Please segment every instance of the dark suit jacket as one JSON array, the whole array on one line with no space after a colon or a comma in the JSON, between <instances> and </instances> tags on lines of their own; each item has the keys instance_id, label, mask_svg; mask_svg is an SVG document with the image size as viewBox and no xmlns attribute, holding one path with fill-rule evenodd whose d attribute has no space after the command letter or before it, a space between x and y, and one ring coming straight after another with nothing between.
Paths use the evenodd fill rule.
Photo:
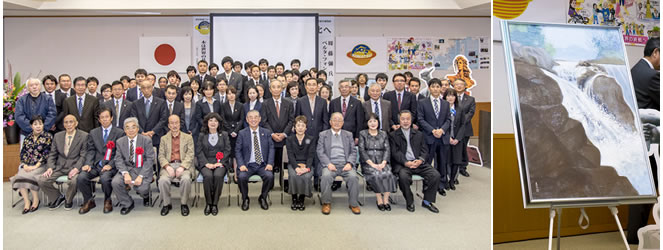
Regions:
<instances>
[{"instance_id":1,"label":"dark suit jacket","mask_svg":"<svg viewBox=\"0 0 663 250\"><path fill-rule=\"evenodd\" d=\"M418 94L417 95L417 100L416 98L417 102L422 99L425 99L426 97L426 96L420 93Z\"/></svg>"},{"instance_id":2,"label":"dark suit jacket","mask_svg":"<svg viewBox=\"0 0 663 250\"><path fill-rule=\"evenodd\" d=\"M380 99L381 118L382 126L382 130L388 133L390 130L391 132L391 126L393 125L391 117L392 117L391 112L391 103L388 101L381 98ZM375 112L374 111L372 104L373 100L367 100L369 101L365 101L362 105L363 105L365 117L367 117L371 114Z\"/></svg>"},{"instance_id":3,"label":"dark suit jacket","mask_svg":"<svg viewBox=\"0 0 663 250\"><path fill-rule=\"evenodd\" d=\"M204 75L204 79L202 79L200 74L198 74L194 77L200 81L201 89L205 81L210 81L214 83L216 90L216 82L217 84L216 78L212 76L207 73Z\"/></svg>"},{"instance_id":4,"label":"dark suit jacket","mask_svg":"<svg viewBox=\"0 0 663 250\"><path fill-rule=\"evenodd\" d=\"M398 174L401 168L405 167L407 146L407 142L401 128L390 133L390 143L391 155L392 173ZM423 166L427 166L425 162L428 156L428 146L424 142L424 136L422 132L410 128L410 145L416 161L416 158L424 162L418 167L420 168Z\"/></svg>"},{"instance_id":5,"label":"dark suit jacket","mask_svg":"<svg viewBox=\"0 0 663 250\"><path fill-rule=\"evenodd\" d=\"M87 133L94 128L99 126L99 124L96 113L99 108L99 103L97 99L89 94L85 94L85 99L83 104L82 117L78 114L77 96L75 95L71 96L65 100L63 107L64 116L71 114L75 116L78 121L78 129L85 131Z\"/></svg>"},{"instance_id":6,"label":"dark suit jacket","mask_svg":"<svg viewBox=\"0 0 663 250\"><path fill-rule=\"evenodd\" d=\"M111 153L110 160L105 160L105 157L107 149L106 144L110 141L116 142L116 140L125 135L123 131L117 127L113 126L111 130L109 131L107 140L108 141L104 142L103 137L103 127L98 127L94 129L88 134L87 139L87 151L84 165L88 165L94 168L101 169L105 165L109 165L115 169L115 164L114 160L117 149L118 148L114 148ZM99 166L99 162L101 162L102 166Z\"/></svg>"},{"instance_id":7,"label":"dark suit jacket","mask_svg":"<svg viewBox=\"0 0 663 250\"><path fill-rule=\"evenodd\" d=\"M232 166L230 162L230 154L231 148L229 140L229 135L224 131L220 131L218 141L216 145L212 146L209 142L209 134L200 134L197 142L195 146L196 157L198 160L197 169L200 170L204 167L206 163L217 163L216 156L217 152L223 152L224 157L221 161L224 167L228 168Z\"/></svg>"},{"instance_id":8,"label":"dark suit jacket","mask_svg":"<svg viewBox=\"0 0 663 250\"><path fill-rule=\"evenodd\" d=\"M47 164L48 168L52 168L54 172L61 171L68 171L74 168L81 169L85 160L86 150L86 141L88 134L78 128L73 138L67 155L65 155L64 150L66 142L66 131L57 132L51 144L51 149L48 156Z\"/></svg>"},{"instance_id":9,"label":"dark suit jacket","mask_svg":"<svg viewBox=\"0 0 663 250\"><path fill-rule=\"evenodd\" d=\"M364 101L367 101L371 99L368 93L369 91L369 84L366 84L365 88L364 89L364 95L363 97ZM359 91L358 93L359 97L361 95L361 91Z\"/></svg>"},{"instance_id":10,"label":"dark suit jacket","mask_svg":"<svg viewBox=\"0 0 663 250\"><path fill-rule=\"evenodd\" d=\"M132 103L132 108L131 117L137 117L142 132L154 131L155 133L152 137L153 146L158 146L160 142L160 137L167 133L167 124L168 110L165 105L165 101L163 99L153 96L150 105L149 117L146 114L145 98L143 97Z\"/></svg>"},{"instance_id":11,"label":"dark suit jacket","mask_svg":"<svg viewBox=\"0 0 663 250\"><path fill-rule=\"evenodd\" d=\"M328 112L327 106L327 102L317 95L315 98L314 112L311 114L311 107L308 95L298 98L298 100L295 109L295 117L302 115L306 117L308 121L306 134L316 138L318 137L320 132L330 128L329 121L330 116Z\"/></svg>"},{"instance_id":12,"label":"dark suit jacket","mask_svg":"<svg viewBox=\"0 0 663 250\"><path fill-rule=\"evenodd\" d=\"M130 101L124 100L120 103L121 107L120 108L120 116L118 117L115 105L115 100L113 97L113 99L104 103L104 105L112 110L113 118L113 123L112 121L113 126L114 126L122 130L124 129L124 120L126 120L126 118L131 117L131 105L132 103ZM118 122L118 118L119 120L119 125Z\"/></svg>"},{"instance_id":13,"label":"dark suit jacket","mask_svg":"<svg viewBox=\"0 0 663 250\"><path fill-rule=\"evenodd\" d=\"M242 75L231 70L230 79L228 79L227 80L225 71L220 73L216 75L217 83L219 79L223 79L225 80L228 86L232 86L236 88L238 94L244 93L243 92L243 85L244 79Z\"/></svg>"},{"instance_id":14,"label":"dark suit jacket","mask_svg":"<svg viewBox=\"0 0 663 250\"><path fill-rule=\"evenodd\" d=\"M75 91L74 91L73 87L69 89L69 96L75 95ZM66 98L67 96L66 91L65 93L62 89L58 89L54 92L57 92L65 95Z\"/></svg>"},{"instance_id":15,"label":"dark suit jacket","mask_svg":"<svg viewBox=\"0 0 663 250\"><path fill-rule=\"evenodd\" d=\"M251 156L251 151L253 147L252 140L253 135L250 127L246 127L240 131L237 138L235 150L235 154L237 162L237 166L245 166L249 163ZM258 127L258 136L260 141L260 145L263 163L262 162L262 166L270 165L274 165L274 146L273 141L271 138L271 131L261 127Z\"/></svg>"},{"instance_id":16,"label":"dark suit jacket","mask_svg":"<svg viewBox=\"0 0 663 250\"><path fill-rule=\"evenodd\" d=\"M473 127L471 121L474 115L476 107L475 98L466 94L465 94L462 101L459 102L460 107L456 109L458 113L458 110L462 110L463 116L464 117L463 122L464 127L465 125L465 133L464 137L469 137L474 135L473 132ZM461 138L463 137L458 137Z\"/></svg>"},{"instance_id":17,"label":"dark suit jacket","mask_svg":"<svg viewBox=\"0 0 663 250\"><path fill-rule=\"evenodd\" d=\"M348 96L349 100L347 102L346 113L344 117L344 123L342 129L350 132L353 134L353 138L358 138L361 130L365 129L366 123L363 106L361 102L352 96ZM342 114L342 96L334 99L330 102L329 109L329 114L331 119L331 114L338 112Z\"/></svg>"},{"instance_id":18,"label":"dark suit jacket","mask_svg":"<svg viewBox=\"0 0 663 250\"><path fill-rule=\"evenodd\" d=\"M660 73L654 69L650 67L648 63L644 61L644 58L634 65L631 70L631 75L633 80L634 88L639 109L651 109L660 110Z\"/></svg>"},{"instance_id":19,"label":"dark suit jacket","mask_svg":"<svg viewBox=\"0 0 663 250\"><path fill-rule=\"evenodd\" d=\"M399 110L398 105L397 94L395 90L393 91L389 91L384 94L383 99L387 100L391 102L391 114L392 124L399 124L398 114L403 110L409 110L412 114L414 124L418 124L416 119L417 115L417 102L415 96L410 92L404 90L401 99L401 106Z\"/></svg>"},{"instance_id":20,"label":"dark suit jacket","mask_svg":"<svg viewBox=\"0 0 663 250\"><path fill-rule=\"evenodd\" d=\"M135 138L135 149L139 148L143 148L144 152L142 156L142 167L138 168L137 162L132 163L133 159L130 158L129 145L129 139L126 135L116 141L116 154L114 160L115 166L119 172L117 173L121 175L126 171L136 176L141 175L143 176L143 183L150 183L153 178L153 166L155 163L155 155L156 153L149 137L138 134ZM136 153L133 157L137 158Z\"/></svg>"},{"instance_id":21,"label":"dark suit jacket","mask_svg":"<svg viewBox=\"0 0 663 250\"><path fill-rule=\"evenodd\" d=\"M295 113L293 104L288 100L284 98L280 98L281 103L279 109L279 117L277 114L275 103L273 98L269 98L264 101L260 110L261 116L261 126L275 133L284 133L289 135L292 134L293 123L295 118L294 113ZM282 147L285 143L285 139L280 142L274 142L274 147Z\"/></svg>"},{"instance_id":22,"label":"dark suit jacket","mask_svg":"<svg viewBox=\"0 0 663 250\"><path fill-rule=\"evenodd\" d=\"M212 105L213 105L213 110L210 110L208 103L201 100L201 101L196 102L196 108L193 114L194 119L195 117L196 124L193 128L192 134L194 135L194 138L198 138L198 134L199 134L202 127L203 127L204 117L211 112L214 112L220 114L221 112L221 105L219 101L215 100ZM221 126L225 122L219 121Z\"/></svg>"},{"instance_id":23,"label":"dark suit jacket","mask_svg":"<svg viewBox=\"0 0 663 250\"><path fill-rule=\"evenodd\" d=\"M64 130L63 121L64 115L63 110L63 106L64 102L67 98L65 93L63 93L57 90L50 94L52 94L55 100L55 103L57 115L55 120L55 124L56 128L55 132L63 131ZM42 92L43 94L47 94L46 92ZM47 130L51 128L43 128Z\"/></svg>"},{"instance_id":24,"label":"dark suit jacket","mask_svg":"<svg viewBox=\"0 0 663 250\"><path fill-rule=\"evenodd\" d=\"M262 107L262 103L258 100L254 106L254 108L252 109L250 109L250 104L247 100L247 102L243 104L244 113L244 117L242 117L242 119L244 124L243 125L244 127L248 127L248 124L246 120L246 115L249 111L254 110L260 111Z\"/></svg>"},{"instance_id":25,"label":"dark suit jacket","mask_svg":"<svg viewBox=\"0 0 663 250\"><path fill-rule=\"evenodd\" d=\"M245 118L244 105L236 100L232 108L233 109L232 113L230 110L231 108L229 102L226 102L221 105L221 115L224 120L223 127L223 131L227 132L229 135L234 132L239 135L239 131L243 128L244 121L242 120Z\"/></svg>"},{"instance_id":26,"label":"dark suit jacket","mask_svg":"<svg viewBox=\"0 0 663 250\"><path fill-rule=\"evenodd\" d=\"M188 128L186 127L185 112L183 111L183 116L181 116L181 120L183 121L182 126L180 130L183 132L188 133L193 135L193 129L197 126L197 122L195 116L195 114L197 106L197 102L196 102L192 100L190 119L189 127ZM194 137L194 144L196 141L197 137ZM185 107L184 109L184 103L182 103L184 111Z\"/></svg>"},{"instance_id":27,"label":"dark suit jacket","mask_svg":"<svg viewBox=\"0 0 663 250\"><path fill-rule=\"evenodd\" d=\"M260 80L256 81L252 78L251 77L247 77L244 82L243 90L242 95L242 102L247 103L249 99L248 96L248 89L257 85L260 84ZM267 88L264 92L268 92Z\"/></svg>"},{"instance_id":28,"label":"dark suit jacket","mask_svg":"<svg viewBox=\"0 0 663 250\"><path fill-rule=\"evenodd\" d=\"M449 103L441 98L441 95L439 101L439 115L436 119L433 104L430 98L420 100L418 106L418 116L416 119L422 131L425 135L427 145L433 144L436 140L440 140L439 138L435 138L432 133L432 130L441 128L445 131L442 138L444 145L449 145L450 134L451 118Z\"/></svg>"},{"instance_id":29,"label":"dark suit jacket","mask_svg":"<svg viewBox=\"0 0 663 250\"><path fill-rule=\"evenodd\" d=\"M125 99L130 101L131 102L135 102L138 98L140 96L138 93L139 89L138 87L134 87L127 90L126 96ZM160 98L164 100L165 100L165 95L164 91L159 88L157 88L155 87L152 93L153 96Z\"/></svg>"},{"instance_id":30,"label":"dark suit jacket","mask_svg":"<svg viewBox=\"0 0 663 250\"><path fill-rule=\"evenodd\" d=\"M173 103L173 109L172 114L173 114L177 115L180 119L180 130L181 132L182 128L186 126L185 121L183 118L185 114L184 105L182 102L179 102L175 100ZM164 103L164 107L165 105L167 112L168 110L168 102L167 99ZM168 125L168 121L166 124L166 128ZM172 115L169 112L168 116Z\"/></svg>"}]
</instances>

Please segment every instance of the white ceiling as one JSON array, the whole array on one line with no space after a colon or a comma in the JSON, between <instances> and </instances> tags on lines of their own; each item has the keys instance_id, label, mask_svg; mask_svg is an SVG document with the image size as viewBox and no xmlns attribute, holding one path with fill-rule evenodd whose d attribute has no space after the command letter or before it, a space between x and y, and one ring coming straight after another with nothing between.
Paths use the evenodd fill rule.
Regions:
<instances>
[{"instance_id":1,"label":"white ceiling","mask_svg":"<svg viewBox=\"0 0 663 250\"><path fill-rule=\"evenodd\" d=\"M248 1L226 0L221 1L205 0L172 1L156 0L114 0L110 1L94 0L3 0L3 13L4 17L13 16L116 16L139 15L207 15L211 13L316 13L322 15L355 15L378 16L480 16L489 17L491 12L491 0L364 0L360 1L352 0L311 0L307 1L285 0L252 0Z\"/></svg>"}]
</instances>

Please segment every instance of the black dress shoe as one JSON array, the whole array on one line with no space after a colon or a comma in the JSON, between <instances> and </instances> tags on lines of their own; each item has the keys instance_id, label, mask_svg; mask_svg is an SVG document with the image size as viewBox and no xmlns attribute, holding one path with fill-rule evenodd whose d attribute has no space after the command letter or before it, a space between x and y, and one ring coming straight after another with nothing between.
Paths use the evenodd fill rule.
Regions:
<instances>
[{"instance_id":1,"label":"black dress shoe","mask_svg":"<svg viewBox=\"0 0 663 250\"><path fill-rule=\"evenodd\" d=\"M263 210L267 210L269 209L269 205L265 198L261 198L263 197L259 198L259 202L261 207Z\"/></svg>"},{"instance_id":2,"label":"black dress shoe","mask_svg":"<svg viewBox=\"0 0 663 250\"><path fill-rule=\"evenodd\" d=\"M204 215L207 216L211 213L211 205L207 204L205 207L204 211Z\"/></svg>"},{"instance_id":3,"label":"black dress shoe","mask_svg":"<svg viewBox=\"0 0 663 250\"><path fill-rule=\"evenodd\" d=\"M181 205L181 212L182 216L188 216L190 211L189 210L188 205Z\"/></svg>"},{"instance_id":4,"label":"black dress shoe","mask_svg":"<svg viewBox=\"0 0 663 250\"><path fill-rule=\"evenodd\" d=\"M303 211L305 210L305 195L300 195L300 196L298 200L298 210Z\"/></svg>"},{"instance_id":5,"label":"black dress shoe","mask_svg":"<svg viewBox=\"0 0 663 250\"><path fill-rule=\"evenodd\" d=\"M149 197L145 197L147 198L143 198L143 205L146 207L150 206L150 201Z\"/></svg>"},{"instance_id":6,"label":"black dress shoe","mask_svg":"<svg viewBox=\"0 0 663 250\"><path fill-rule=\"evenodd\" d=\"M71 210L72 210L73 206L73 201L69 203L65 202L64 209L68 211Z\"/></svg>"},{"instance_id":7,"label":"black dress shoe","mask_svg":"<svg viewBox=\"0 0 663 250\"><path fill-rule=\"evenodd\" d=\"M292 198L291 210L296 211L299 207L300 206L299 201L297 197L297 195L293 195Z\"/></svg>"},{"instance_id":8,"label":"black dress shoe","mask_svg":"<svg viewBox=\"0 0 663 250\"><path fill-rule=\"evenodd\" d=\"M433 205L435 204L430 203L427 205L426 203L422 202L422 206L427 209L434 213L439 213L439 210Z\"/></svg>"},{"instance_id":9,"label":"black dress shoe","mask_svg":"<svg viewBox=\"0 0 663 250\"><path fill-rule=\"evenodd\" d=\"M448 184L444 185L444 190L450 190L450 183L446 183Z\"/></svg>"},{"instance_id":10,"label":"black dress shoe","mask_svg":"<svg viewBox=\"0 0 663 250\"><path fill-rule=\"evenodd\" d=\"M385 211L385 206L382 204L377 203L377 202L376 200L376 204L379 210L381 211Z\"/></svg>"},{"instance_id":11,"label":"black dress shoe","mask_svg":"<svg viewBox=\"0 0 663 250\"><path fill-rule=\"evenodd\" d=\"M391 208L389 204L385 204L383 205L386 211L391 211Z\"/></svg>"},{"instance_id":12,"label":"black dress shoe","mask_svg":"<svg viewBox=\"0 0 663 250\"><path fill-rule=\"evenodd\" d=\"M407 211L412 212L416 211L415 210L415 208L414 204L409 204L411 205L407 205Z\"/></svg>"},{"instance_id":13,"label":"black dress shoe","mask_svg":"<svg viewBox=\"0 0 663 250\"><path fill-rule=\"evenodd\" d=\"M446 192L443 188L442 190L438 190L438 193L443 196L446 196Z\"/></svg>"},{"instance_id":14,"label":"black dress shoe","mask_svg":"<svg viewBox=\"0 0 663 250\"><path fill-rule=\"evenodd\" d=\"M341 185L342 182L335 181L333 182L331 187L332 191L335 191L339 189Z\"/></svg>"},{"instance_id":15,"label":"black dress shoe","mask_svg":"<svg viewBox=\"0 0 663 250\"><path fill-rule=\"evenodd\" d=\"M167 206L163 206L161 210L161 216L166 216L172 208L172 205L165 205Z\"/></svg>"},{"instance_id":16,"label":"black dress shoe","mask_svg":"<svg viewBox=\"0 0 663 250\"><path fill-rule=\"evenodd\" d=\"M62 195L61 195L54 201L53 201L49 207L49 210L54 210L60 207L65 201L65 197Z\"/></svg>"},{"instance_id":17,"label":"black dress shoe","mask_svg":"<svg viewBox=\"0 0 663 250\"><path fill-rule=\"evenodd\" d=\"M212 205L211 208L211 214L214 216L218 215L218 206L216 205Z\"/></svg>"},{"instance_id":18,"label":"black dress shoe","mask_svg":"<svg viewBox=\"0 0 663 250\"><path fill-rule=\"evenodd\" d=\"M22 214L26 214L30 212L30 209L23 209Z\"/></svg>"},{"instance_id":19,"label":"black dress shoe","mask_svg":"<svg viewBox=\"0 0 663 250\"><path fill-rule=\"evenodd\" d=\"M470 177L470 174L465 170L460 170L460 172L459 170L460 174L466 177Z\"/></svg>"},{"instance_id":20,"label":"black dress shoe","mask_svg":"<svg viewBox=\"0 0 663 250\"><path fill-rule=\"evenodd\" d=\"M455 185L458 185L459 183L458 179L457 181L456 179L454 182Z\"/></svg>"},{"instance_id":21,"label":"black dress shoe","mask_svg":"<svg viewBox=\"0 0 663 250\"><path fill-rule=\"evenodd\" d=\"M34 212L38 210L39 209L39 205L35 207L31 207L29 211L30 212Z\"/></svg>"},{"instance_id":22,"label":"black dress shoe","mask_svg":"<svg viewBox=\"0 0 663 250\"><path fill-rule=\"evenodd\" d=\"M450 184L450 189L452 190L456 190L456 188L454 184Z\"/></svg>"},{"instance_id":23,"label":"black dress shoe","mask_svg":"<svg viewBox=\"0 0 663 250\"><path fill-rule=\"evenodd\" d=\"M133 203L128 207L120 209L122 210L119 212L123 215L125 215L131 212L131 210L134 208L134 204Z\"/></svg>"},{"instance_id":24,"label":"black dress shoe","mask_svg":"<svg viewBox=\"0 0 663 250\"><path fill-rule=\"evenodd\" d=\"M242 207L240 208L244 211L247 211L249 208L249 199L244 199L242 203Z\"/></svg>"}]
</instances>

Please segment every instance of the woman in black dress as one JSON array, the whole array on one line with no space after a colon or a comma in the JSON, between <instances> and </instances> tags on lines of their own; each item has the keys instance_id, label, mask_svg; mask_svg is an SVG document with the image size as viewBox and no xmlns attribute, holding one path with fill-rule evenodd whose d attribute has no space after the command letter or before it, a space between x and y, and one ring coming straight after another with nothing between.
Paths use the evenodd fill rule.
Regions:
<instances>
[{"instance_id":1,"label":"woman in black dress","mask_svg":"<svg viewBox=\"0 0 663 250\"><path fill-rule=\"evenodd\" d=\"M227 101L221 105L221 111L222 117L224 121L223 126L223 131L228 133L231 146L231 151L228 157L232 158L233 170L236 166L235 157L235 147L237 136L239 132L243 127L243 122L242 118L245 116L244 111L244 105L237 100L237 91L234 86L229 86L226 91L226 95Z\"/></svg>"},{"instance_id":2,"label":"woman in black dress","mask_svg":"<svg viewBox=\"0 0 663 250\"><path fill-rule=\"evenodd\" d=\"M204 212L205 215L213 214L217 216L218 210L217 205L222 189L225 176L230 166L229 158L227 157L230 153L230 144L227 133L220 130L222 120L220 115L216 113L208 113L205 117L201 131L195 149L198 161L197 168L203 176L204 193L206 201L206 206ZM218 159L219 153L223 153L222 159Z\"/></svg>"},{"instance_id":3,"label":"woman in black dress","mask_svg":"<svg viewBox=\"0 0 663 250\"><path fill-rule=\"evenodd\" d=\"M451 144L450 157L451 170L450 174L449 187L451 190L455 190L455 182L460 166L464 164L462 158L463 154L463 145L460 140L462 138L457 138L457 135L463 135L465 128L462 123L464 116L458 109L458 103L457 92L452 88L448 88L445 92L443 96L446 101L449 102L452 124L450 127L450 146Z\"/></svg>"},{"instance_id":4,"label":"woman in black dress","mask_svg":"<svg viewBox=\"0 0 663 250\"><path fill-rule=\"evenodd\" d=\"M392 211L389 202L389 194L396 191L396 178L392 173L389 161L391 156L390 151L389 138L386 132L379 129L379 118L375 113L370 113L367 120L368 129L360 131L358 144L361 167L362 172L368 185L372 188L376 195L377 208L381 211Z\"/></svg>"},{"instance_id":5,"label":"woman in black dress","mask_svg":"<svg viewBox=\"0 0 663 250\"><path fill-rule=\"evenodd\" d=\"M289 162L288 165L289 192L292 196L292 202L291 209L303 211L305 208L304 202L305 196L311 197L312 193L312 174L311 170L313 166L313 159L315 155L316 146L312 137L306 134L307 120L305 116L299 116L295 118L295 135L289 136L286 140L286 144Z\"/></svg>"}]
</instances>

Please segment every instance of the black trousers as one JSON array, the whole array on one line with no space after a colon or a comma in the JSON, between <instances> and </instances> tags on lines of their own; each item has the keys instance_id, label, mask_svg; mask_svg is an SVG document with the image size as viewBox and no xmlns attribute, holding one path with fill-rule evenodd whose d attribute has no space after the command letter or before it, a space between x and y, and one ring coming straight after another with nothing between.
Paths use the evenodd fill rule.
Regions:
<instances>
[{"instance_id":1,"label":"black trousers","mask_svg":"<svg viewBox=\"0 0 663 250\"><path fill-rule=\"evenodd\" d=\"M227 171L227 166L214 168L213 170L205 167L201 168L200 172L203 177L203 186L206 204L211 205L217 205L221 194L224 182L224 177Z\"/></svg>"},{"instance_id":2,"label":"black trousers","mask_svg":"<svg viewBox=\"0 0 663 250\"><path fill-rule=\"evenodd\" d=\"M626 230L628 230L627 235L627 241L631 244L638 244L639 240L637 236L637 230L647 225L647 222L650 214L654 204L638 204L636 205L629 205L629 211L628 224ZM658 189L657 167L656 164L655 159L652 155L650 158L650 164L654 178L655 187Z\"/></svg>"},{"instance_id":3,"label":"black trousers","mask_svg":"<svg viewBox=\"0 0 663 250\"><path fill-rule=\"evenodd\" d=\"M283 177L283 167L283 163L282 165L283 159L283 147L274 147L275 152L274 157L274 162L273 169L278 169L280 173L279 176L279 183L282 183Z\"/></svg>"},{"instance_id":4,"label":"black trousers","mask_svg":"<svg viewBox=\"0 0 663 250\"><path fill-rule=\"evenodd\" d=\"M239 168L237 169L238 183L240 191L242 195L242 199L248 199L248 186L249 178L253 175L257 175L261 177L262 181L261 198L266 198L269 191L272 188L274 179L273 172L265 169L266 164L258 165L254 163L247 164L248 171L240 171Z\"/></svg>"},{"instance_id":5,"label":"black trousers","mask_svg":"<svg viewBox=\"0 0 663 250\"><path fill-rule=\"evenodd\" d=\"M420 175L424 180L423 186L424 200L431 202L436 202L436 193L439 185L440 179L440 174L433 168L429 165L423 164L418 167L419 168L411 169L401 165L398 173L399 181L399 186L405 198L407 206L413 204L413 196L410 185L412 184L412 175L415 174Z\"/></svg>"},{"instance_id":6,"label":"black trousers","mask_svg":"<svg viewBox=\"0 0 663 250\"><path fill-rule=\"evenodd\" d=\"M428 144L429 150L428 158L426 162L430 165L435 167L440 175L440 181L438 189L443 190L445 186L446 186L448 182L448 178L447 167L449 156L449 145L444 145L441 140L435 140L434 144Z\"/></svg>"},{"instance_id":7,"label":"black trousers","mask_svg":"<svg viewBox=\"0 0 663 250\"><path fill-rule=\"evenodd\" d=\"M467 148L469 141L470 137L468 135L467 137L463 137L461 141L459 142L463 145L462 150L462 164L460 165L460 169L466 171L468 163L468 159Z\"/></svg>"},{"instance_id":8,"label":"black trousers","mask_svg":"<svg viewBox=\"0 0 663 250\"><path fill-rule=\"evenodd\" d=\"M77 188L82 194L85 202L92 199L93 195L92 186L96 184L91 182L91 180L99 176L101 182L105 200L110 200L112 192L112 184L111 184L113 177L118 173L117 169L112 169L108 171L101 171L101 167L92 167L91 172L81 171L77 179Z\"/></svg>"}]
</instances>

